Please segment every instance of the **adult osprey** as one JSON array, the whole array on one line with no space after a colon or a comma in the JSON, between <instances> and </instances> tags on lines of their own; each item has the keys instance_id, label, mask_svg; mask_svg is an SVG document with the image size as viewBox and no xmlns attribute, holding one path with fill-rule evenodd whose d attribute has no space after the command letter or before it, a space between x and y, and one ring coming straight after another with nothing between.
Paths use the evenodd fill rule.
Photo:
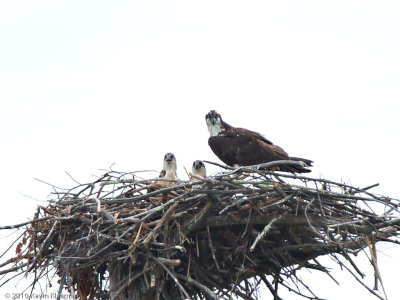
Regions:
<instances>
[{"instance_id":1,"label":"adult osprey","mask_svg":"<svg viewBox=\"0 0 400 300\"><path fill-rule=\"evenodd\" d=\"M290 157L282 148L274 144L259 133L242 128L235 128L223 121L220 115L215 110L211 110L206 116L206 121L210 135L208 143L214 153L225 163L230 166L236 166L234 165L245 166L259 164L279 160L287 160L302 161L308 166L313 165L311 160L294 157ZM285 165L280 166L278 170L282 171L303 173L312 171L301 166L293 166Z\"/></svg>"},{"instance_id":2,"label":"adult osprey","mask_svg":"<svg viewBox=\"0 0 400 300\"><path fill-rule=\"evenodd\" d=\"M199 160L197 160L193 162L192 168L192 172L191 176L190 181L199 181L204 178L206 178L206 169L204 164L203 161Z\"/></svg>"}]
</instances>

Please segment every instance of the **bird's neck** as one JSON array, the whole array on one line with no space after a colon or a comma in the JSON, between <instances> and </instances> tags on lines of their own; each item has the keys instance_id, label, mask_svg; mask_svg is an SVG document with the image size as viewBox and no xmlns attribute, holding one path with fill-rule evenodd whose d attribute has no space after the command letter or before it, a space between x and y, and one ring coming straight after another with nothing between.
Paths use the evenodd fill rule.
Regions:
<instances>
[{"instance_id":1,"label":"bird's neck","mask_svg":"<svg viewBox=\"0 0 400 300\"><path fill-rule=\"evenodd\" d=\"M194 175L198 177L205 178L206 176L205 177L205 172L201 169L199 170L195 170L191 173ZM195 178L194 177L195 181L200 180L196 178Z\"/></svg>"},{"instance_id":2,"label":"bird's neck","mask_svg":"<svg viewBox=\"0 0 400 300\"><path fill-rule=\"evenodd\" d=\"M221 122L219 122L214 125L210 124L208 127L209 133L210 133L210 137L217 136L219 135L220 136L224 135L225 130L229 128L230 126L230 125L221 120Z\"/></svg>"},{"instance_id":3,"label":"bird's neck","mask_svg":"<svg viewBox=\"0 0 400 300\"><path fill-rule=\"evenodd\" d=\"M211 137L216 136L221 132L220 126L214 125L212 125L208 127L209 132Z\"/></svg>"},{"instance_id":4,"label":"bird's neck","mask_svg":"<svg viewBox=\"0 0 400 300\"><path fill-rule=\"evenodd\" d=\"M165 170L166 173L165 174L164 178L169 179L175 179L176 177L176 166L173 164L167 164Z\"/></svg>"}]
</instances>

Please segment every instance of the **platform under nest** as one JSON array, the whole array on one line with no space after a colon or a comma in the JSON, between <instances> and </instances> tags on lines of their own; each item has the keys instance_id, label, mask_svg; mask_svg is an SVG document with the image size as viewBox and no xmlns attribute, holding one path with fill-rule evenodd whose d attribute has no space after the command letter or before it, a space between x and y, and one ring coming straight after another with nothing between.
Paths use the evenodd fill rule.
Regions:
<instances>
[{"instance_id":1,"label":"platform under nest","mask_svg":"<svg viewBox=\"0 0 400 300\"><path fill-rule=\"evenodd\" d=\"M270 299L280 299L278 287L285 287L298 294L310 299L319 299L295 274L299 269L308 268L330 273L316 258L322 255L328 255L359 280L364 274L352 259L353 255L363 250L370 255L371 267L377 269L375 245L379 241L399 243L400 227L399 200L370 193L368 188L363 189L327 180L248 168L230 169L196 182L182 181L165 188L159 179L143 179L140 172L125 173L110 171L91 183L79 185L67 190L57 189L49 205L39 207L32 221L13 226L25 232L18 244L16 257L0 264L0 274L14 275L28 273L35 274L32 280L32 287L53 268L59 277L60 289L85 299L256 299L260 284L267 286L272 295ZM370 292L383 299L379 293L363 284Z\"/></svg>"}]
</instances>

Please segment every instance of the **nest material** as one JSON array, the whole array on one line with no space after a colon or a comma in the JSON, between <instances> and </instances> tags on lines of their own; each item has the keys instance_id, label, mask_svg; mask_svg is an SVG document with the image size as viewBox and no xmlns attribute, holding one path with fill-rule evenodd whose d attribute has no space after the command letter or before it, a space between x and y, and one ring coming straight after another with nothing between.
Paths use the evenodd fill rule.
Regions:
<instances>
[{"instance_id":1,"label":"nest material","mask_svg":"<svg viewBox=\"0 0 400 300\"><path fill-rule=\"evenodd\" d=\"M17 257L0 265L4 267L13 264L9 269L0 270L0 274L35 273L32 285L47 273L49 267L54 267L59 278L60 288L85 299L231 299L232 295L237 298L256 299L259 283L265 284L275 299L279 299L278 287L283 286L298 294L311 299L317 298L296 275L296 271L304 267L330 273L316 258L322 255L328 255L360 281L363 274L350 256L367 248L373 267L377 271L375 243L381 241L398 243L400 228L399 201L372 194L368 190L326 180L247 168L241 168L218 174L199 181L182 181L166 188L160 179L148 180L140 179L137 172L125 173L110 171L92 183L79 185L69 190L56 190L57 199L46 207L39 207L32 221L14 226L20 228L27 226L23 238L17 246ZM381 298L377 292L363 284L372 293Z\"/></svg>"}]
</instances>

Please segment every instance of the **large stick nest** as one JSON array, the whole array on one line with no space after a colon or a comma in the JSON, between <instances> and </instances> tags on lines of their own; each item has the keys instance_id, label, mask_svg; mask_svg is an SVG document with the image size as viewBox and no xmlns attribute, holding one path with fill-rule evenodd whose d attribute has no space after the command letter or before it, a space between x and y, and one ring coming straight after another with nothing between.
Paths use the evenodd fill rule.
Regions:
<instances>
[{"instance_id":1,"label":"large stick nest","mask_svg":"<svg viewBox=\"0 0 400 300\"><path fill-rule=\"evenodd\" d=\"M279 300L278 287L283 286L298 294L311 299L318 298L295 274L304 267L330 273L316 258L322 255L328 255L354 276L372 293L381 298L379 294L359 280L364 275L351 257L364 249L370 255L371 267L377 270L375 244L379 241L399 243L400 222L399 213L399 201L370 193L369 187L363 189L326 180L247 168L226 171L199 181L180 181L175 183L158 179L143 179L140 172L125 173L110 171L90 184L80 184L70 190L56 189L55 198L48 206L39 207L32 221L12 227L25 229L24 235L17 246L17 256L1 264L0 274L33 273L32 287L54 267L59 279L60 288L85 299L228 299L232 298L256 299L260 282ZM11 229L11 225L0 229Z\"/></svg>"}]
</instances>

